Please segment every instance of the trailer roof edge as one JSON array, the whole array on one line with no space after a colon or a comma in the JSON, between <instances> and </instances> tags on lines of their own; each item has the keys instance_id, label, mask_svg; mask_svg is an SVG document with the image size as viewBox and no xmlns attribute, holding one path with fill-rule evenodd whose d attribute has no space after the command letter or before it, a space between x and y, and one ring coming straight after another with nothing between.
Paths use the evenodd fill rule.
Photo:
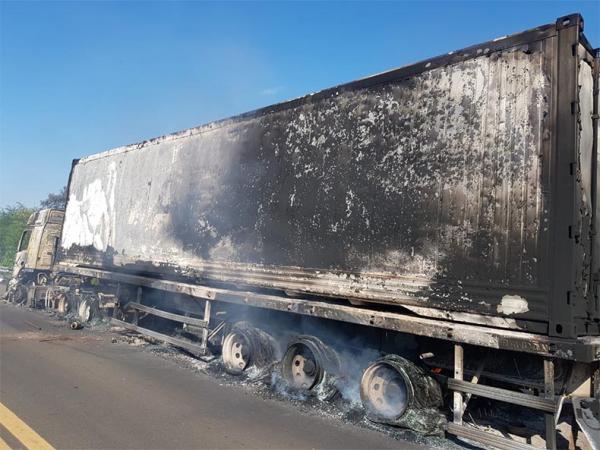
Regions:
<instances>
[{"instance_id":1,"label":"trailer roof edge","mask_svg":"<svg viewBox=\"0 0 600 450\"><path fill-rule=\"evenodd\" d=\"M554 23L544 25L524 31L501 37L424 60L321 90L320 91L243 113L179 131L111 149L81 158L76 162L79 164L130 151L207 132L236 122L295 107L299 105L334 96L346 91L371 87L388 82L395 81L441 67L457 63L480 56L536 42L556 35L558 27L579 26L583 29L583 20L580 14L572 14L558 18ZM582 44L591 51L592 47L582 33Z\"/></svg>"}]
</instances>

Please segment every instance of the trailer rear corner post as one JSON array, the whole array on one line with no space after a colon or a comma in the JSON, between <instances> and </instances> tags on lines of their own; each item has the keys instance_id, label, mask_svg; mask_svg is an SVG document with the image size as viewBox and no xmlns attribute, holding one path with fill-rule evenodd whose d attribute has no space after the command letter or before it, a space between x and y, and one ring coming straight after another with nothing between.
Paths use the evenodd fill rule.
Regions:
<instances>
[{"instance_id":1,"label":"trailer rear corner post","mask_svg":"<svg viewBox=\"0 0 600 450\"><path fill-rule=\"evenodd\" d=\"M580 219L579 205L577 201L577 173L574 166L578 160L578 134L579 130L578 113L578 48L583 27L583 19L578 13L570 16L559 18L556 23L557 35L556 39L555 78L554 86L556 99L554 110L555 118L554 123L559 124L551 150L550 159L555 168L556 177L551 181L554 185L555 198L552 207L556 226L553 232L553 250L554 254L551 272L551 291L549 335L560 337L577 337L578 333L575 317L575 307L580 290L577 289L578 280L585 275L577 272L578 265L574 262L581 256L580 251L574 243L580 239L577 223ZM568 275L564 277L565 267L574 268L566 271Z\"/></svg>"}]
</instances>

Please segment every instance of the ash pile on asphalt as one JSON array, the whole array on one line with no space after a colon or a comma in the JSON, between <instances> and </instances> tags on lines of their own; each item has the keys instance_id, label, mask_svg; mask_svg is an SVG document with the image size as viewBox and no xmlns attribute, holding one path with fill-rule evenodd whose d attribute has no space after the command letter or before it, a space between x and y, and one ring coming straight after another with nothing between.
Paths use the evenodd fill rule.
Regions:
<instances>
[{"instance_id":1,"label":"ash pile on asphalt","mask_svg":"<svg viewBox=\"0 0 600 450\"><path fill-rule=\"evenodd\" d=\"M147 338L141 339L134 334L120 333L118 338L120 342L136 346L157 356L174 362L180 367L209 376L218 381L220 385L240 387L265 400L282 401L293 406L299 411L306 414L315 415L331 420L338 420L345 423L384 433L389 436L400 441L407 441L433 448L453 450L464 449L464 446L441 437L433 436L424 436L410 430L406 430L372 422L367 419L362 404L355 402L350 402L344 399L331 386L335 380L325 381L313 392L296 391L288 387L280 373L278 363L262 370L252 367L241 374L236 376L226 372L220 358L216 358L208 362L204 361L168 345Z\"/></svg>"}]
</instances>

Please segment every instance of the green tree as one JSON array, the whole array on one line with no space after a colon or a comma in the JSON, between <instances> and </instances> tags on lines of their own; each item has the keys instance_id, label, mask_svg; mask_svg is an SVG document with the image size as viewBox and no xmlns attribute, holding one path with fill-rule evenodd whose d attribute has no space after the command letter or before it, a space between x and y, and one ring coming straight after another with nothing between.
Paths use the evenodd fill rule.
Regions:
<instances>
[{"instance_id":1,"label":"green tree","mask_svg":"<svg viewBox=\"0 0 600 450\"><path fill-rule=\"evenodd\" d=\"M36 210L26 207L19 202L15 205L6 207L0 209L0 266L12 268L14 261L18 243L21 235L26 226L28 218Z\"/></svg>"}]
</instances>

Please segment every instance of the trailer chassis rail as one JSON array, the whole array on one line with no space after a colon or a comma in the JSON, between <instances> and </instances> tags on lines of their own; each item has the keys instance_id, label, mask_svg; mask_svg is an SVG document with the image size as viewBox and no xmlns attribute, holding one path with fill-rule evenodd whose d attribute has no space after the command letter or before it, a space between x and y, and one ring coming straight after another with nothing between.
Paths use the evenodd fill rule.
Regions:
<instances>
[{"instance_id":1,"label":"trailer chassis rail","mask_svg":"<svg viewBox=\"0 0 600 450\"><path fill-rule=\"evenodd\" d=\"M590 363L600 360L600 336L567 339L519 331L477 325L452 322L440 319L431 319L407 314L377 311L366 307L352 306L333 301L329 302L295 298L229 289L209 287L201 285L83 267L61 265L61 270L77 275L156 289L181 294L208 301L220 301L235 304L251 306L323 318L435 338L460 343L496 349L523 352L544 356Z\"/></svg>"}]
</instances>

